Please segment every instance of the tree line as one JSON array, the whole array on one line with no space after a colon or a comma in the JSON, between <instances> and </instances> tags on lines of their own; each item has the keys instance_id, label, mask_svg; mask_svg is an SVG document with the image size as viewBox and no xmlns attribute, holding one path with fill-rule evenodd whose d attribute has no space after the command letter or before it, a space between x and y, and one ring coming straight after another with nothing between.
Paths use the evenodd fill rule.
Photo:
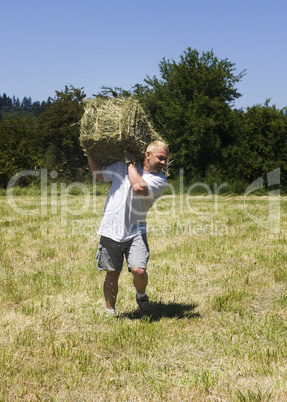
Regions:
<instances>
[{"instance_id":1,"label":"tree line","mask_svg":"<svg viewBox=\"0 0 287 402\"><path fill-rule=\"evenodd\" d=\"M235 65L227 59L219 60L212 51L200 53L196 49L187 48L180 56L179 62L163 59L159 64L160 78L147 76L144 81L144 85L137 84L130 90L119 88L102 87L102 91L92 96L117 97L134 96L139 100L157 131L169 143L171 164L169 169L172 177L177 178L180 168L189 182L201 180L208 184L228 182L234 184L234 189L242 190L251 182L273 170L280 168L282 186L286 183L287 165L287 117L286 108L279 110L267 100L263 105L253 105L244 110L234 108L234 102L241 96L235 85L242 80L246 72L235 73ZM26 97L21 101L14 96L11 100L5 93L0 98L0 186L5 188L13 175L22 170L46 168L50 171L55 171L67 180L85 180L89 175L87 162L79 143L79 122L83 113L86 95L83 88L65 86L64 90L56 92L55 97L41 102L32 102L31 98ZM22 180L22 185L29 184Z\"/></svg>"}]
</instances>

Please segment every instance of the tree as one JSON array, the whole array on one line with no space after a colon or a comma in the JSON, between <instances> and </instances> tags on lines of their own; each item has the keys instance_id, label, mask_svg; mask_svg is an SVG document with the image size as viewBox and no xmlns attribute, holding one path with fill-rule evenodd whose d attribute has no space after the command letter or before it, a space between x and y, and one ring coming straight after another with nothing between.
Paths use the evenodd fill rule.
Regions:
<instances>
[{"instance_id":1,"label":"tree","mask_svg":"<svg viewBox=\"0 0 287 402\"><path fill-rule=\"evenodd\" d=\"M212 51L204 53L200 56L198 51L189 48L181 55L179 63L163 59L159 65L161 79L148 76L145 80L149 87L141 95L143 105L150 115L158 132L162 134L170 145L171 157L174 161L172 167L174 174L180 168L184 168L186 175L190 177L200 176L204 178L210 166L218 167L222 160L222 148L229 145L229 124L232 112L231 107L235 99L241 97L234 85L241 80L246 71L234 76L234 65L226 59L219 61Z\"/></svg>"},{"instance_id":2,"label":"tree","mask_svg":"<svg viewBox=\"0 0 287 402\"><path fill-rule=\"evenodd\" d=\"M2 113L3 114L7 111L8 111L13 107L13 103L11 98L6 95L4 92L2 96L0 96L0 110Z\"/></svg>"},{"instance_id":3,"label":"tree","mask_svg":"<svg viewBox=\"0 0 287 402\"><path fill-rule=\"evenodd\" d=\"M37 155L38 157L37 149L38 151L37 132L36 121L31 115L24 118L17 116L8 115L0 121L0 128L1 132L0 141L0 187L6 187L10 178L20 171L34 169L38 162ZM21 184L28 184L22 180Z\"/></svg>"},{"instance_id":4,"label":"tree","mask_svg":"<svg viewBox=\"0 0 287 402\"><path fill-rule=\"evenodd\" d=\"M41 147L44 151L42 158L42 166L52 170L64 170L70 178L75 179L79 169L83 169L87 162L79 142L79 132L80 128L78 124L82 116L84 108L83 100L86 96L82 89L77 89L72 86L69 89L66 85L64 92L56 91L56 96L51 106L42 113L39 117L39 127L41 135Z\"/></svg>"},{"instance_id":5,"label":"tree","mask_svg":"<svg viewBox=\"0 0 287 402\"><path fill-rule=\"evenodd\" d=\"M33 102L32 101L31 97L24 97L22 101L20 102L19 98L13 97L12 99L4 93L3 96L0 96L0 112L2 117L9 115L17 116L21 117L25 117L29 115L33 115L36 116L40 114L47 108L51 105L51 99L49 98L47 102L44 101L40 103L39 101Z\"/></svg>"},{"instance_id":6,"label":"tree","mask_svg":"<svg viewBox=\"0 0 287 402\"><path fill-rule=\"evenodd\" d=\"M17 100L15 96L14 96L13 97L13 106L16 107L20 107L20 101L18 97Z\"/></svg>"},{"instance_id":7,"label":"tree","mask_svg":"<svg viewBox=\"0 0 287 402\"><path fill-rule=\"evenodd\" d=\"M21 103L21 105L23 108L27 108L28 109L32 107L32 101L31 97L27 98L25 95Z\"/></svg>"},{"instance_id":8,"label":"tree","mask_svg":"<svg viewBox=\"0 0 287 402\"><path fill-rule=\"evenodd\" d=\"M230 178L238 178L249 183L258 178L275 169L280 168L282 182L286 180L287 166L287 119L284 114L284 110L277 110L275 106L269 106L269 100L267 100L264 105L257 105L247 108L246 113L241 113L241 122L236 124L236 135L233 144L226 148L225 153L226 161L229 161L228 165L227 174Z\"/></svg>"},{"instance_id":9,"label":"tree","mask_svg":"<svg viewBox=\"0 0 287 402\"><path fill-rule=\"evenodd\" d=\"M100 93L96 95L92 95L95 96L110 97L117 98L130 97L131 95L131 91L126 90L120 87L112 87L102 86Z\"/></svg>"}]
</instances>

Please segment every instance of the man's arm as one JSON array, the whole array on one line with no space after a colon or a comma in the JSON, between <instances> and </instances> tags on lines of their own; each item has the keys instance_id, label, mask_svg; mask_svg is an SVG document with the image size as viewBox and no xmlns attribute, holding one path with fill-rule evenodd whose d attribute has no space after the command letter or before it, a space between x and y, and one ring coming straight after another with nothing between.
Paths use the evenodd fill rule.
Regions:
<instances>
[{"instance_id":1,"label":"man's arm","mask_svg":"<svg viewBox=\"0 0 287 402\"><path fill-rule=\"evenodd\" d=\"M90 168L93 174L99 182L104 182L104 179L102 173L102 166L97 162L89 156L88 155L88 160Z\"/></svg>"},{"instance_id":2,"label":"man's arm","mask_svg":"<svg viewBox=\"0 0 287 402\"><path fill-rule=\"evenodd\" d=\"M140 176L137 170L135 165L133 163L129 163L127 164L128 168L128 175L130 183L136 195L147 196L148 194L148 186L144 179Z\"/></svg>"},{"instance_id":3,"label":"man's arm","mask_svg":"<svg viewBox=\"0 0 287 402\"><path fill-rule=\"evenodd\" d=\"M130 151L126 150L124 154L124 159L126 163L128 171L128 175L131 186L133 189L136 195L145 196L149 195L148 194L148 186L144 179L140 176L135 165L135 159L134 155Z\"/></svg>"}]
</instances>

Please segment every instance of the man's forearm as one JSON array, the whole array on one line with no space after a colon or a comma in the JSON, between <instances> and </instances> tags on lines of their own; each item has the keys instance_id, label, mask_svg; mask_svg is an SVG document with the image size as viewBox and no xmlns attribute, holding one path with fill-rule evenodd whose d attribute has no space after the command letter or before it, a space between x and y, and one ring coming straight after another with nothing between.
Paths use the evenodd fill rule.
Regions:
<instances>
[{"instance_id":1,"label":"man's forearm","mask_svg":"<svg viewBox=\"0 0 287 402\"><path fill-rule=\"evenodd\" d=\"M134 191L137 195L147 196L148 194L148 188L147 184L144 179L140 176L137 170L135 165L133 163L129 163L128 166L128 174L130 183Z\"/></svg>"}]
</instances>

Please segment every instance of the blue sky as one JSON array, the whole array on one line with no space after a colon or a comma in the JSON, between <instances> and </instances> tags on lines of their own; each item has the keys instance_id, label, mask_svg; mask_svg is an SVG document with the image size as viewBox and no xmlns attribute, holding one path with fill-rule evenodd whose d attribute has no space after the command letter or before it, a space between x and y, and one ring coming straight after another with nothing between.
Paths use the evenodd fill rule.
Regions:
<instances>
[{"instance_id":1,"label":"blue sky","mask_svg":"<svg viewBox=\"0 0 287 402\"><path fill-rule=\"evenodd\" d=\"M256 104L263 104L268 98L279 108L287 107L287 0L147 0L143 1L131 0L51 0L47 1L31 0L0 0L0 94L6 93L10 98L14 95L22 100L24 96L40 101L55 97L55 91L63 90L65 85L83 88L88 97L100 91L102 86L119 87L130 90L136 83L143 84L147 75L160 77L158 65L163 58L178 61L181 54L189 47L202 53L213 49L215 56L221 59L226 59L235 64L235 75L246 68L247 74L237 86L239 92L244 95L236 102L236 106L244 108Z\"/></svg>"}]
</instances>

